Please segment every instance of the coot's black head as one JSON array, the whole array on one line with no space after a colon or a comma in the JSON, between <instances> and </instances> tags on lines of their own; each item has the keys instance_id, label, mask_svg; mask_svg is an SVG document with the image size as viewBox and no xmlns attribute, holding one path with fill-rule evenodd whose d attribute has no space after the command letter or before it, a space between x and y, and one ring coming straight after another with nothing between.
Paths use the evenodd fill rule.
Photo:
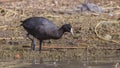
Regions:
<instances>
[{"instance_id":1,"label":"coot's black head","mask_svg":"<svg viewBox=\"0 0 120 68\"><path fill-rule=\"evenodd\" d=\"M62 28L64 31L65 32L69 32L73 35L74 35L72 27L70 24L64 24L62 27Z\"/></svg>"}]
</instances>

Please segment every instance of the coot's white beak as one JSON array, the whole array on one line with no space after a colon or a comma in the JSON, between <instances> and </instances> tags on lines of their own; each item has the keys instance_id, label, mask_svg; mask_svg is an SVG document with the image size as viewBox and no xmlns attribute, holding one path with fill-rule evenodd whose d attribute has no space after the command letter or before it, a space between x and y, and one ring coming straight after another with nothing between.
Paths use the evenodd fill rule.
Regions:
<instances>
[{"instance_id":1,"label":"coot's white beak","mask_svg":"<svg viewBox=\"0 0 120 68\"><path fill-rule=\"evenodd\" d=\"M71 27L71 31L70 31L72 35L73 36L74 36L73 29Z\"/></svg>"}]
</instances>

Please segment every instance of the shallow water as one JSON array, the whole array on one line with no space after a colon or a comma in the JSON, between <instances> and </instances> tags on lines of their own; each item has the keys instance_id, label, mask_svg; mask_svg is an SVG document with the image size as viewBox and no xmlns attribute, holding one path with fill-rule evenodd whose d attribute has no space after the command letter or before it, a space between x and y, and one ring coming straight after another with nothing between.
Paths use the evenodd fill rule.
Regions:
<instances>
[{"instance_id":1,"label":"shallow water","mask_svg":"<svg viewBox=\"0 0 120 68\"><path fill-rule=\"evenodd\" d=\"M21 58L15 58L9 57L3 58L3 56L0 60L0 68L120 68L120 56L119 58L120 54L118 53L120 53L118 49L118 51L110 50L94 50L96 49L89 50L85 51L87 50L80 50L74 49L72 50L68 50L64 51L60 50L61 51L55 51L55 50L48 52L49 51L45 51L39 54L39 51L38 54L36 50L36 52L28 51L21 52L24 54L24 57L21 56ZM5 53L5 54L9 54L7 53L9 52Z\"/></svg>"},{"instance_id":2,"label":"shallow water","mask_svg":"<svg viewBox=\"0 0 120 68\"><path fill-rule=\"evenodd\" d=\"M56 63L56 62L52 62L53 63L33 64L33 65L28 66L27 68L115 68L115 65L116 65L115 63L88 63L88 64L82 62L76 62L75 61L70 63ZM117 64L118 64L118 63ZM118 66L117 66L118 67Z\"/></svg>"},{"instance_id":3,"label":"shallow water","mask_svg":"<svg viewBox=\"0 0 120 68\"><path fill-rule=\"evenodd\" d=\"M40 62L36 62L36 60L27 61L19 60L12 60L8 61L1 61L0 64L0 68L120 68L119 60L109 61L79 61L75 60L71 61L50 61Z\"/></svg>"}]
</instances>

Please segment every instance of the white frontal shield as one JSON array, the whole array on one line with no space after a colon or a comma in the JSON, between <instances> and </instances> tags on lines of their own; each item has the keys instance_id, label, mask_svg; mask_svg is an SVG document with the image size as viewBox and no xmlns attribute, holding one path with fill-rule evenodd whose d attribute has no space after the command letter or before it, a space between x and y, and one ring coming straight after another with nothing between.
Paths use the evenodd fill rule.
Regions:
<instances>
[{"instance_id":1,"label":"white frontal shield","mask_svg":"<svg viewBox=\"0 0 120 68\"><path fill-rule=\"evenodd\" d=\"M71 27L71 31L70 31L72 35L73 36L74 36L73 29Z\"/></svg>"}]
</instances>

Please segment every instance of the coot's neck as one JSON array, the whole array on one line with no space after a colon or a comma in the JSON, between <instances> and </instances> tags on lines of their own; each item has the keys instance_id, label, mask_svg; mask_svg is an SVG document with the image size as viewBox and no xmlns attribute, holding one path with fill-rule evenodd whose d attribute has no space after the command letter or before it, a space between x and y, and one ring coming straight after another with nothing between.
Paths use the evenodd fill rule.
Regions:
<instances>
[{"instance_id":1,"label":"coot's neck","mask_svg":"<svg viewBox=\"0 0 120 68\"><path fill-rule=\"evenodd\" d=\"M62 36L64 33L64 29L62 27L58 30L59 36L59 37L63 37Z\"/></svg>"},{"instance_id":2,"label":"coot's neck","mask_svg":"<svg viewBox=\"0 0 120 68\"><path fill-rule=\"evenodd\" d=\"M54 35L54 39L57 39L61 38L64 33L64 29L62 27L60 28L56 31L56 35Z\"/></svg>"}]
</instances>

